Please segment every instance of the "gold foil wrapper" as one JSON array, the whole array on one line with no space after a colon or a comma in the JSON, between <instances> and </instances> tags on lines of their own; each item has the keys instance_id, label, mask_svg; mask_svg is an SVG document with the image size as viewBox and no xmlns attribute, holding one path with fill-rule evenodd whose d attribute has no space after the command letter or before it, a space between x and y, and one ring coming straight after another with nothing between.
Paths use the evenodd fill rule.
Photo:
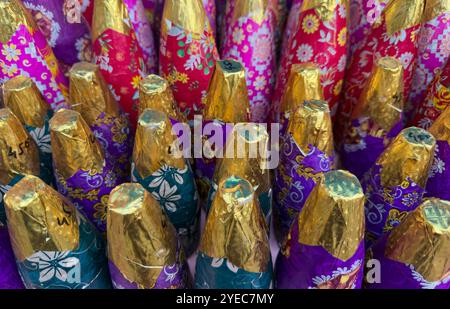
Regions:
<instances>
[{"instance_id":1,"label":"gold foil wrapper","mask_svg":"<svg viewBox=\"0 0 450 309\"><path fill-rule=\"evenodd\" d=\"M176 232L157 201L138 183L126 183L116 187L110 194L108 205L107 222L108 254L110 259L126 279L138 285L139 288L153 288L164 266L172 265L176 262L177 244Z\"/></svg>"},{"instance_id":2,"label":"gold foil wrapper","mask_svg":"<svg viewBox=\"0 0 450 309\"><path fill-rule=\"evenodd\" d=\"M95 123L99 116L103 113L108 116L119 117L119 107L101 74L98 66L87 62L80 62L73 65L69 72L70 83L69 94L69 101L72 109L80 113L85 121L91 126Z\"/></svg>"},{"instance_id":3,"label":"gold foil wrapper","mask_svg":"<svg viewBox=\"0 0 450 309\"><path fill-rule=\"evenodd\" d=\"M0 184L7 185L12 179L18 175L24 174L39 175L40 171L40 163L39 152L36 144L25 129L17 117L8 108L0 109Z\"/></svg>"},{"instance_id":4,"label":"gold foil wrapper","mask_svg":"<svg viewBox=\"0 0 450 309\"><path fill-rule=\"evenodd\" d=\"M262 24L265 17L266 10L268 5L268 0L237 0L234 5L233 18L233 24L241 17L248 17L258 24ZM227 4L229 3L231 2L227 2Z\"/></svg>"},{"instance_id":5,"label":"gold foil wrapper","mask_svg":"<svg viewBox=\"0 0 450 309\"><path fill-rule=\"evenodd\" d=\"M56 191L37 177L28 175L11 188L5 196L5 207L7 215L9 231L11 242L16 258L20 261L22 261L39 251L68 251L75 250L79 245L79 228L76 211L75 207L66 199Z\"/></svg>"},{"instance_id":6,"label":"gold foil wrapper","mask_svg":"<svg viewBox=\"0 0 450 309\"><path fill-rule=\"evenodd\" d=\"M151 74L140 81L139 88L139 116L146 109L151 109L161 111L171 118L180 122L185 122L184 115L179 110L168 82L163 78L157 75Z\"/></svg>"},{"instance_id":7,"label":"gold foil wrapper","mask_svg":"<svg viewBox=\"0 0 450 309\"><path fill-rule=\"evenodd\" d=\"M49 110L49 106L42 96L39 90L32 80L28 77L22 76L17 76L5 82L3 90L5 105L15 114L22 124L38 128L43 127Z\"/></svg>"},{"instance_id":8,"label":"gold foil wrapper","mask_svg":"<svg viewBox=\"0 0 450 309\"><path fill-rule=\"evenodd\" d=\"M436 140L443 141L447 141L448 144L450 144L450 106L448 107L447 107L435 121L431 127L430 126L429 132L434 136Z\"/></svg>"},{"instance_id":9,"label":"gold foil wrapper","mask_svg":"<svg viewBox=\"0 0 450 309\"><path fill-rule=\"evenodd\" d=\"M268 236L268 228L254 192L251 184L244 179L236 177L222 178L212 204L211 209L208 215L199 250L210 257L217 258L227 258L232 264L249 272L262 272L266 271L270 258L270 252Z\"/></svg>"},{"instance_id":10,"label":"gold foil wrapper","mask_svg":"<svg viewBox=\"0 0 450 309\"><path fill-rule=\"evenodd\" d=\"M385 252L385 256L392 260L403 263L413 265L416 271L422 275L424 279L431 282L440 280L450 275L450 257L449 253L450 243L450 202L435 198L431 198L426 200L417 208L407 216L403 222L394 229L388 237Z\"/></svg>"},{"instance_id":11,"label":"gold foil wrapper","mask_svg":"<svg viewBox=\"0 0 450 309\"><path fill-rule=\"evenodd\" d=\"M235 123L248 121L250 108L245 77L245 69L240 63L233 60L216 61L215 69L209 87L205 102L205 107L203 117L208 120L218 119L226 123Z\"/></svg>"},{"instance_id":12,"label":"gold foil wrapper","mask_svg":"<svg viewBox=\"0 0 450 309\"><path fill-rule=\"evenodd\" d=\"M29 29L33 29L34 30L38 29L29 13L23 5L20 0L0 0L0 25L1 29L0 34L0 43L7 43L10 39L12 35L16 32L19 26L23 24Z\"/></svg>"},{"instance_id":13,"label":"gold foil wrapper","mask_svg":"<svg viewBox=\"0 0 450 309\"><path fill-rule=\"evenodd\" d=\"M402 184L408 176L413 181L423 188L425 187L433 160L436 142L434 137L430 133L420 128L414 127L410 127L401 131L399 135L393 140L377 160L377 164L381 166L381 184L386 187L397 186Z\"/></svg>"},{"instance_id":14,"label":"gold foil wrapper","mask_svg":"<svg viewBox=\"0 0 450 309\"><path fill-rule=\"evenodd\" d=\"M213 178L213 180L217 185L223 179L233 176L239 177L246 180L251 183L258 197L261 193L268 192L271 188L270 170L267 167L268 150L269 136L264 126L252 123L238 123L235 126L227 143L224 153L224 157L217 160L217 164Z\"/></svg>"},{"instance_id":15,"label":"gold foil wrapper","mask_svg":"<svg viewBox=\"0 0 450 309\"><path fill-rule=\"evenodd\" d=\"M305 101L314 100L322 100L324 99L322 87L320 81L320 70L314 63L308 63L304 64L296 64L292 65L287 83L286 90L281 100L281 112L292 112Z\"/></svg>"},{"instance_id":16,"label":"gold foil wrapper","mask_svg":"<svg viewBox=\"0 0 450 309\"><path fill-rule=\"evenodd\" d=\"M164 3L163 17L162 22L163 33L166 32L165 28L167 27L165 21L167 20L184 29L193 34L195 38L203 34L204 30L205 24L207 20L205 12L203 5L202 0L166 0Z\"/></svg>"},{"instance_id":17,"label":"gold foil wrapper","mask_svg":"<svg viewBox=\"0 0 450 309\"><path fill-rule=\"evenodd\" d=\"M333 142L332 125L329 107L327 101L313 100L305 101L291 114L287 130L293 137L296 143L305 154L310 152L309 145L316 147L321 151L325 153L329 156L332 156L333 152Z\"/></svg>"},{"instance_id":18,"label":"gold foil wrapper","mask_svg":"<svg viewBox=\"0 0 450 309\"><path fill-rule=\"evenodd\" d=\"M129 15L126 6L122 0L95 0L94 8L93 12L92 33L92 41L94 42L105 30L110 29L126 35L130 32L130 24Z\"/></svg>"},{"instance_id":19,"label":"gold foil wrapper","mask_svg":"<svg viewBox=\"0 0 450 309\"><path fill-rule=\"evenodd\" d=\"M387 132L389 131L400 121L404 104L403 93L403 66L397 59L390 57L384 57L377 59L371 76L366 83L358 104L352 116L353 119L364 116L369 117L379 126Z\"/></svg>"},{"instance_id":20,"label":"gold foil wrapper","mask_svg":"<svg viewBox=\"0 0 450 309\"><path fill-rule=\"evenodd\" d=\"M423 14L425 5L425 0L394 0L386 6L383 12L385 17L384 21L386 25L387 34L390 36L402 30L404 30L420 24L422 19Z\"/></svg>"},{"instance_id":21,"label":"gold foil wrapper","mask_svg":"<svg viewBox=\"0 0 450 309\"><path fill-rule=\"evenodd\" d=\"M328 21L332 18L338 2L335 0L304 0L301 8L301 12L312 9L315 9L320 18L324 21ZM346 2L348 0L342 0Z\"/></svg>"},{"instance_id":22,"label":"gold foil wrapper","mask_svg":"<svg viewBox=\"0 0 450 309\"><path fill-rule=\"evenodd\" d=\"M78 170L91 171L101 171L105 163L103 151L99 143L82 117L80 113L72 110L61 109L50 119L50 129L52 149L53 161L58 173L67 179L75 174Z\"/></svg>"},{"instance_id":23,"label":"gold foil wrapper","mask_svg":"<svg viewBox=\"0 0 450 309\"><path fill-rule=\"evenodd\" d=\"M358 179L352 174L346 171L340 170L327 172L311 193L298 217L299 232L298 241L302 244L313 246L321 246L333 256L343 261L347 260L353 256L361 243L364 233L365 226L364 207L365 197Z\"/></svg>"},{"instance_id":24,"label":"gold foil wrapper","mask_svg":"<svg viewBox=\"0 0 450 309\"><path fill-rule=\"evenodd\" d=\"M426 0L422 21L424 23L428 22L442 14L448 12L450 12L450 0Z\"/></svg>"},{"instance_id":25,"label":"gold foil wrapper","mask_svg":"<svg viewBox=\"0 0 450 309\"><path fill-rule=\"evenodd\" d=\"M139 117L135 140L133 155L133 162L138 173L143 179L151 175L164 165L181 169L186 168L186 162L180 155L176 136L172 132L172 125L167 115L159 111L150 109L146 109Z\"/></svg>"}]
</instances>

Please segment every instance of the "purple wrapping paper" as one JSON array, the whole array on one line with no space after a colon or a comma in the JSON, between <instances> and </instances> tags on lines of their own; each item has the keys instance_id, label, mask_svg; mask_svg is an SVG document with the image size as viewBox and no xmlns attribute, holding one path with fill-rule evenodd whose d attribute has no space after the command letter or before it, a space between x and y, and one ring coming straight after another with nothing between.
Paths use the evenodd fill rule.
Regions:
<instances>
[{"instance_id":1,"label":"purple wrapping paper","mask_svg":"<svg viewBox=\"0 0 450 309\"><path fill-rule=\"evenodd\" d=\"M361 242L354 255L345 262L334 257L323 248L319 246L309 246L298 243L298 223L294 223L291 233L291 237L288 241L288 246L290 253L287 257L284 252L280 251L276 264L276 275L275 288L280 289L340 289L361 288L363 276L364 250L364 241Z\"/></svg>"},{"instance_id":2,"label":"purple wrapping paper","mask_svg":"<svg viewBox=\"0 0 450 309\"><path fill-rule=\"evenodd\" d=\"M292 136L289 133L281 142L282 147L280 157L280 162L279 167L275 170L274 201L274 220L275 233L280 243L288 233L293 221L301 210L313 188L316 186L317 178L323 173L331 170L333 166L333 158L331 158L317 148L310 146L312 149L305 157Z\"/></svg>"},{"instance_id":3,"label":"purple wrapping paper","mask_svg":"<svg viewBox=\"0 0 450 309\"><path fill-rule=\"evenodd\" d=\"M23 0L23 4L31 13L42 34L45 36L50 46L52 47L56 57L63 65L70 66L77 62L82 61L90 62L92 57L91 46L91 40L89 27L87 22L75 5L78 0Z\"/></svg>"},{"instance_id":4,"label":"purple wrapping paper","mask_svg":"<svg viewBox=\"0 0 450 309\"><path fill-rule=\"evenodd\" d=\"M23 289L24 287L22 281L18 272L16 263L14 255L10 243L8 231L6 227L0 227L0 284L0 289Z\"/></svg>"},{"instance_id":5,"label":"purple wrapping paper","mask_svg":"<svg viewBox=\"0 0 450 309\"><path fill-rule=\"evenodd\" d=\"M447 141L439 141L439 139L436 143L436 147L434 159L433 164L431 168L424 196L427 197L435 197L446 200L450 201L450 146Z\"/></svg>"},{"instance_id":6,"label":"purple wrapping paper","mask_svg":"<svg viewBox=\"0 0 450 309\"><path fill-rule=\"evenodd\" d=\"M415 270L414 266L399 262L386 258L384 254L388 235L384 235L381 239L374 244L368 251L368 256L372 259L377 259L380 263L380 283L369 283L365 284L365 288L372 289L450 289L450 271L444 278L439 281L430 282L424 279L422 275Z\"/></svg>"}]
</instances>

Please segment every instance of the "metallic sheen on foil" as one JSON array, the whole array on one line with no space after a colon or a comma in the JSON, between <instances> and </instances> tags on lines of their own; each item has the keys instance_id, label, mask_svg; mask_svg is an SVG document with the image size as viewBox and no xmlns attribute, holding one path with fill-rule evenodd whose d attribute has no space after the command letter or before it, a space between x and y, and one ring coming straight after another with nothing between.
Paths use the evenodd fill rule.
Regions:
<instances>
[{"instance_id":1,"label":"metallic sheen on foil","mask_svg":"<svg viewBox=\"0 0 450 309\"><path fill-rule=\"evenodd\" d=\"M79 244L79 229L75 207L56 191L37 177L29 175L25 177L9 190L5 197L6 212L8 219L9 232L13 249L18 260L22 261L33 254L39 251L66 251L75 250Z\"/></svg>"},{"instance_id":2,"label":"metallic sheen on foil","mask_svg":"<svg viewBox=\"0 0 450 309\"><path fill-rule=\"evenodd\" d=\"M181 169L183 169L186 165L185 159L177 154L179 150L176 143L177 137L172 132L172 125L167 115L159 111L150 109L146 109L139 117L135 140L133 155L133 161L140 176L145 178L151 175L164 165Z\"/></svg>"},{"instance_id":3,"label":"metallic sheen on foil","mask_svg":"<svg viewBox=\"0 0 450 309\"><path fill-rule=\"evenodd\" d=\"M126 22L129 18L128 12L123 0L110 0L106 1L102 0L100 1L96 0L94 7L92 29L92 41L94 42L105 30L110 29L118 32L122 34L128 34L130 30L130 25Z\"/></svg>"},{"instance_id":4,"label":"metallic sheen on foil","mask_svg":"<svg viewBox=\"0 0 450 309\"><path fill-rule=\"evenodd\" d=\"M434 137L425 130L415 127L410 127L401 131L399 135L391 142L383 153L378 159L376 163L381 166L381 184L386 187L401 185L404 180L408 177L424 189L433 160L436 142Z\"/></svg>"},{"instance_id":5,"label":"metallic sheen on foil","mask_svg":"<svg viewBox=\"0 0 450 309\"><path fill-rule=\"evenodd\" d=\"M48 114L49 106L42 96L39 90L32 80L28 77L19 75L5 82L3 90L5 105L7 107L12 111L23 124L34 127L39 128L43 127L45 124L45 120Z\"/></svg>"},{"instance_id":6,"label":"metallic sheen on foil","mask_svg":"<svg viewBox=\"0 0 450 309\"><path fill-rule=\"evenodd\" d=\"M387 132L389 131L400 121L404 103L403 96L403 67L399 60L392 57L384 57L376 60L372 74L364 88L358 104L353 113L352 118L358 118L364 116L371 118L377 125Z\"/></svg>"},{"instance_id":7,"label":"metallic sheen on foil","mask_svg":"<svg viewBox=\"0 0 450 309\"><path fill-rule=\"evenodd\" d=\"M352 174L346 171L340 170L327 172L313 190L306 202L304 207L300 213L298 219L299 233L298 241L303 244L311 246L322 246L325 250L338 259L345 261L352 257L358 248L363 238L365 225L364 210L365 197L358 179Z\"/></svg>"},{"instance_id":8,"label":"metallic sheen on foil","mask_svg":"<svg viewBox=\"0 0 450 309\"><path fill-rule=\"evenodd\" d=\"M287 130L292 134L294 139L303 152L309 152L309 145L314 146L331 157L333 153L333 143L332 126L329 107L327 101L313 100L305 101L291 114Z\"/></svg>"},{"instance_id":9,"label":"metallic sheen on foil","mask_svg":"<svg viewBox=\"0 0 450 309\"><path fill-rule=\"evenodd\" d=\"M164 266L173 265L176 260L177 239L175 229L168 219L159 204L146 189L136 183L126 183L117 187L110 193L107 217L108 255L110 259L126 279L136 284L141 288L153 288Z\"/></svg>"},{"instance_id":10,"label":"metallic sheen on foil","mask_svg":"<svg viewBox=\"0 0 450 309\"><path fill-rule=\"evenodd\" d=\"M325 21L329 21L333 16L333 14L337 6L337 1L335 0L304 0L301 8L301 12L312 9L315 9L320 18ZM341 1L348 2L348 0L347 0L343 0Z\"/></svg>"},{"instance_id":11,"label":"metallic sheen on foil","mask_svg":"<svg viewBox=\"0 0 450 309\"><path fill-rule=\"evenodd\" d=\"M447 141L449 145L450 143L450 107L449 105L435 121L431 127L430 126L429 132L434 136L436 140L445 141Z\"/></svg>"},{"instance_id":12,"label":"metallic sheen on foil","mask_svg":"<svg viewBox=\"0 0 450 309\"><path fill-rule=\"evenodd\" d=\"M199 35L203 34L205 23L207 19L203 5L202 0L165 0L162 23L162 27L166 26L165 25L165 21L168 20L184 29L193 34Z\"/></svg>"},{"instance_id":13,"label":"metallic sheen on foil","mask_svg":"<svg viewBox=\"0 0 450 309\"><path fill-rule=\"evenodd\" d=\"M108 116L119 117L119 107L101 74L98 66L87 62L80 62L73 65L69 73L70 82L69 95L70 104L72 109L80 113L85 121L91 126L103 112Z\"/></svg>"},{"instance_id":14,"label":"metallic sheen on foil","mask_svg":"<svg viewBox=\"0 0 450 309\"><path fill-rule=\"evenodd\" d=\"M8 108L0 109L0 184L7 185L12 179L18 175L24 174L39 175L40 171L39 151L36 144L25 129L17 117Z\"/></svg>"},{"instance_id":15,"label":"metallic sheen on foil","mask_svg":"<svg viewBox=\"0 0 450 309\"><path fill-rule=\"evenodd\" d=\"M232 23L234 24L240 17L250 17L254 21L259 24L263 22L265 15L266 9L268 4L268 0L235 0L235 6L233 14L233 19Z\"/></svg>"},{"instance_id":16,"label":"metallic sheen on foil","mask_svg":"<svg viewBox=\"0 0 450 309\"><path fill-rule=\"evenodd\" d=\"M80 170L90 171L91 170L101 171L105 163L104 156L101 146L80 114L75 111L65 109L61 109L50 119L50 128L52 148L53 161L58 172L66 179L70 177Z\"/></svg>"},{"instance_id":17,"label":"metallic sheen on foil","mask_svg":"<svg viewBox=\"0 0 450 309\"><path fill-rule=\"evenodd\" d=\"M209 256L215 258L226 258L233 264L249 272L263 272L267 270L267 266L270 258L270 251L268 238L267 234L268 230L263 213L259 205L251 184L246 179L231 177L229 178L222 178L212 204L206 223L199 250Z\"/></svg>"},{"instance_id":18,"label":"metallic sheen on foil","mask_svg":"<svg viewBox=\"0 0 450 309\"><path fill-rule=\"evenodd\" d=\"M387 33L390 36L400 31L417 25L421 23L422 17L423 11L424 13L425 0L394 0L390 2L384 10L385 21Z\"/></svg>"},{"instance_id":19,"label":"metallic sheen on foil","mask_svg":"<svg viewBox=\"0 0 450 309\"><path fill-rule=\"evenodd\" d=\"M145 78L140 81L139 88L139 116L146 108L160 111L164 113L168 116L175 120L182 122L184 121L184 117L179 110L173 95L172 91L168 82L163 78L157 75L151 74Z\"/></svg>"},{"instance_id":20,"label":"metallic sheen on foil","mask_svg":"<svg viewBox=\"0 0 450 309\"><path fill-rule=\"evenodd\" d=\"M394 229L388 237L385 252L386 257L392 260L413 265L416 271L420 273L426 280L431 282L440 280L448 274L450 267L450 257L449 253L450 243L450 202L435 198L431 198L426 200L415 210L407 216L403 222Z\"/></svg>"},{"instance_id":21,"label":"metallic sheen on foil","mask_svg":"<svg viewBox=\"0 0 450 309\"><path fill-rule=\"evenodd\" d=\"M425 4L425 7L422 20L422 23L426 23L426 22L430 21L440 15L447 12L450 12L450 0L427 0Z\"/></svg>"},{"instance_id":22,"label":"metallic sheen on foil","mask_svg":"<svg viewBox=\"0 0 450 309\"><path fill-rule=\"evenodd\" d=\"M217 119L227 123L235 123L247 121L249 117L249 102L245 76L245 69L240 63L233 60L216 61L215 69L209 86L208 93L205 100L205 108L202 116L207 120L212 120Z\"/></svg>"},{"instance_id":23,"label":"metallic sheen on foil","mask_svg":"<svg viewBox=\"0 0 450 309\"><path fill-rule=\"evenodd\" d=\"M11 37L17 30L20 25L25 25L28 29L32 29L36 31L38 29L33 20L26 9L19 0L0 0L0 42L5 43L9 41Z\"/></svg>"}]
</instances>

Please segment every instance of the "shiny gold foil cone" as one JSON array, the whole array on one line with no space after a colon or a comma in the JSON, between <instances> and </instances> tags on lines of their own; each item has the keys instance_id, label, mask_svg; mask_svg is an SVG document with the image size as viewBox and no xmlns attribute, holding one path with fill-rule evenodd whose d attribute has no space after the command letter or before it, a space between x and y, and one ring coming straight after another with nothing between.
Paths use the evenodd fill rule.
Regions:
<instances>
[{"instance_id":1,"label":"shiny gold foil cone","mask_svg":"<svg viewBox=\"0 0 450 309\"><path fill-rule=\"evenodd\" d=\"M186 168L186 163L179 152L180 150L177 146L177 138L172 132L172 125L167 115L159 111L150 109L146 109L140 116L138 122L133 153L133 162L138 173L143 179L151 175L164 165L181 169Z\"/></svg>"},{"instance_id":2,"label":"shiny gold foil cone","mask_svg":"<svg viewBox=\"0 0 450 309\"><path fill-rule=\"evenodd\" d=\"M308 63L304 64L296 64L292 65L287 83L286 90L281 100L281 112L292 112L298 108L304 101L317 100L323 100L323 90L320 81L320 70L314 63Z\"/></svg>"},{"instance_id":3,"label":"shiny gold foil cone","mask_svg":"<svg viewBox=\"0 0 450 309\"><path fill-rule=\"evenodd\" d=\"M173 265L176 261L177 240L175 229L168 219L159 204L146 189L136 183L124 183L111 191L108 204L107 221L108 255L110 259L126 279L138 285L139 288L153 288L164 266Z\"/></svg>"},{"instance_id":4,"label":"shiny gold foil cone","mask_svg":"<svg viewBox=\"0 0 450 309\"><path fill-rule=\"evenodd\" d=\"M33 29L34 31L38 31L38 29L32 18L27 10L19 0L0 0L0 42L5 43L9 41L11 37L17 30L19 26L23 24L29 29Z\"/></svg>"},{"instance_id":5,"label":"shiny gold foil cone","mask_svg":"<svg viewBox=\"0 0 450 309\"><path fill-rule=\"evenodd\" d=\"M25 129L17 117L8 108L0 109L0 184L7 185L15 176L24 174L39 175L40 171L40 163L39 152L36 144Z\"/></svg>"},{"instance_id":6,"label":"shiny gold foil cone","mask_svg":"<svg viewBox=\"0 0 450 309\"><path fill-rule=\"evenodd\" d=\"M422 17L424 10L425 4L425 0L392 0L386 7L383 12L384 17L384 21L386 25L387 33L390 36L402 30L404 30L417 25L421 23Z\"/></svg>"},{"instance_id":7,"label":"shiny gold foil cone","mask_svg":"<svg viewBox=\"0 0 450 309\"><path fill-rule=\"evenodd\" d=\"M250 108L246 83L245 76L245 69L240 63L232 60L217 61L205 101L205 108L202 116L207 120L212 120L216 119L226 123L235 123L248 121Z\"/></svg>"},{"instance_id":8,"label":"shiny gold foil cone","mask_svg":"<svg viewBox=\"0 0 450 309\"><path fill-rule=\"evenodd\" d=\"M223 179L233 176L239 177L245 179L251 183L256 192L257 196L264 192L268 192L271 188L270 171L267 167L269 136L264 126L252 123L238 123L235 126L227 143L224 153L224 157L217 160L217 164L213 178L213 180L217 185Z\"/></svg>"},{"instance_id":9,"label":"shiny gold foil cone","mask_svg":"<svg viewBox=\"0 0 450 309\"><path fill-rule=\"evenodd\" d=\"M443 141L447 141L448 144L450 144L450 106L448 107L447 107L435 121L430 128L429 131L435 138L436 140Z\"/></svg>"},{"instance_id":10,"label":"shiny gold foil cone","mask_svg":"<svg viewBox=\"0 0 450 309\"><path fill-rule=\"evenodd\" d=\"M185 122L185 119L179 110L168 82L163 78L157 75L151 74L140 81L139 88L139 115L146 109L151 109L161 111L171 118L180 122Z\"/></svg>"},{"instance_id":11,"label":"shiny gold foil cone","mask_svg":"<svg viewBox=\"0 0 450 309\"><path fill-rule=\"evenodd\" d=\"M333 14L336 9L337 5L337 1L333 0L304 0L301 8L301 12L312 9L315 9L317 13L322 20L326 21L330 20L333 16ZM342 0L347 3L347 7L348 5L348 0Z\"/></svg>"},{"instance_id":12,"label":"shiny gold foil cone","mask_svg":"<svg viewBox=\"0 0 450 309\"><path fill-rule=\"evenodd\" d=\"M73 65L69 72L70 85L69 92L69 101L72 109L80 113L85 121L91 126L95 123L99 116L103 113L108 116L117 117L119 116L119 107L101 74L98 66L87 62L80 62Z\"/></svg>"},{"instance_id":13,"label":"shiny gold foil cone","mask_svg":"<svg viewBox=\"0 0 450 309\"><path fill-rule=\"evenodd\" d=\"M94 0L94 4L92 24L92 39L93 43L106 29L111 29L122 34L127 34L130 32L129 19L129 15L126 7L123 0Z\"/></svg>"},{"instance_id":14,"label":"shiny gold foil cone","mask_svg":"<svg viewBox=\"0 0 450 309\"><path fill-rule=\"evenodd\" d=\"M61 109L50 119L50 128L52 149L53 161L57 171L66 179L72 176L79 170L90 171L101 171L105 163L103 151L99 143L82 117L81 114L75 111L65 109Z\"/></svg>"},{"instance_id":15,"label":"shiny gold foil cone","mask_svg":"<svg viewBox=\"0 0 450 309\"><path fill-rule=\"evenodd\" d=\"M5 207L8 220L9 233L12 245L16 258L20 261L22 261L39 251L69 251L77 249L79 245L79 226L75 207L65 198L52 188L37 177L28 175L23 178L6 193L5 198Z\"/></svg>"},{"instance_id":16,"label":"shiny gold foil cone","mask_svg":"<svg viewBox=\"0 0 450 309\"><path fill-rule=\"evenodd\" d=\"M22 76L17 76L5 82L3 91L5 106L7 107L15 114L22 124L38 128L45 126L45 120L48 114L49 106L42 96L39 90L32 80L28 77Z\"/></svg>"},{"instance_id":17,"label":"shiny gold foil cone","mask_svg":"<svg viewBox=\"0 0 450 309\"><path fill-rule=\"evenodd\" d=\"M302 151L306 154L310 151L309 145L316 147L321 151L325 153L329 156L332 156L334 147L333 146L333 140L332 125L329 107L327 101L312 100L308 101L305 101L294 111L290 117L287 130L293 137L295 141Z\"/></svg>"},{"instance_id":18,"label":"shiny gold foil cone","mask_svg":"<svg viewBox=\"0 0 450 309\"><path fill-rule=\"evenodd\" d=\"M423 15L422 22L425 23L432 20L433 19L446 12L450 12L450 0L426 0L425 7Z\"/></svg>"},{"instance_id":19,"label":"shiny gold foil cone","mask_svg":"<svg viewBox=\"0 0 450 309\"><path fill-rule=\"evenodd\" d=\"M397 186L402 184L408 176L413 181L423 188L425 187L433 160L436 142L434 137L430 133L420 128L414 127L410 127L401 131L398 136L394 139L380 156L376 163L381 166L381 184L386 187Z\"/></svg>"},{"instance_id":20,"label":"shiny gold foil cone","mask_svg":"<svg viewBox=\"0 0 450 309\"><path fill-rule=\"evenodd\" d=\"M401 119L404 102L403 95L403 66L397 59L390 57L384 57L376 60L371 76L368 80L364 88L358 104L353 113L352 118L369 117L386 132L390 131Z\"/></svg>"},{"instance_id":21,"label":"shiny gold foil cone","mask_svg":"<svg viewBox=\"0 0 450 309\"><path fill-rule=\"evenodd\" d=\"M244 179L236 177L222 178L212 204L203 233L199 250L208 256L214 258L227 258L232 264L249 272L262 272L266 271L270 258L270 252L268 236L268 228L254 192L251 184Z\"/></svg>"},{"instance_id":22,"label":"shiny gold foil cone","mask_svg":"<svg viewBox=\"0 0 450 309\"><path fill-rule=\"evenodd\" d=\"M346 171L340 170L327 172L313 190L307 200L298 218L299 233L298 240L301 244L312 246L321 246L333 256L343 261L347 260L353 256L361 243L364 233L365 226L364 207L365 197L358 179L352 174Z\"/></svg>"},{"instance_id":23,"label":"shiny gold foil cone","mask_svg":"<svg viewBox=\"0 0 450 309\"><path fill-rule=\"evenodd\" d=\"M166 25L166 20L171 22L180 27L186 30L192 34L194 38L198 38L202 35L204 30L205 24L208 21L206 17L205 11L203 5L202 0L165 0L164 5L163 15L162 22L162 33L167 32Z\"/></svg>"},{"instance_id":24,"label":"shiny gold foil cone","mask_svg":"<svg viewBox=\"0 0 450 309\"><path fill-rule=\"evenodd\" d=\"M241 17L248 17L260 25L263 22L268 4L268 0L237 0L234 5L233 16L232 20L233 24ZM227 2L228 6L231 2Z\"/></svg>"},{"instance_id":25,"label":"shiny gold foil cone","mask_svg":"<svg viewBox=\"0 0 450 309\"><path fill-rule=\"evenodd\" d=\"M450 257L449 253L450 243L450 202L436 198L432 198L424 201L421 205L408 215L402 223L392 230L388 238L385 251L385 256L392 260L403 263L413 265L416 271L422 275L426 281L438 281L449 275L450 263Z\"/></svg>"}]
</instances>

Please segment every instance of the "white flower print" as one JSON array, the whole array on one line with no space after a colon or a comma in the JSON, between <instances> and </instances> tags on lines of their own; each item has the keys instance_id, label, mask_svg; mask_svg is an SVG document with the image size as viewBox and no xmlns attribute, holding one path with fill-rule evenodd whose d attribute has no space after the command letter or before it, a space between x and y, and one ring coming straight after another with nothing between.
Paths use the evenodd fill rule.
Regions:
<instances>
[{"instance_id":1,"label":"white flower print","mask_svg":"<svg viewBox=\"0 0 450 309\"><path fill-rule=\"evenodd\" d=\"M225 259L223 258L213 258L212 263L211 261L211 266L215 268L219 268L223 263ZM233 264L227 259L226 261L226 265L229 270L235 273L239 270L239 267L238 267Z\"/></svg>"},{"instance_id":2,"label":"white flower print","mask_svg":"<svg viewBox=\"0 0 450 309\"><path fill-rule=\"evenodd\" d=\"M390 36L388 34L384 34L383 38L384 42L389 41L389 43L395 45L399 43L399 42L403 42L406 38L406 31L404 30L402 30Z\"/></svg>"},{"instance_id":3,"label":"white flower print","mask_svg":"<svg viewBox=\"0 0 450 309\"><path fill-rule=\"evenodd\" d=\"M181 175L187 172L187 165L185 168L181 169L177 169L171 168L167 165L163 165L161 168L151 175L155 178L150 182L149 186L150 188L154 188L158 187L164 182L167 175L170 175L178 184L182 185L184 182L183 178Z\"/></svg>"},{"instance_id":4,"label":"white flower print","mask_svg":"<svg viewBox=\"0 0 450 309\"><path fill-rule=\"evenodd\" d=\"M79 259L74 257L68 257L69 251L60 252L46 251L39 251L34 254L26 260L37 265L40 272L39 278L39 282L43 283L48 281L55 277L59 280L65 282L67 279L67 268L72 268L80 263Z\"/></svg>"},{"instance_id":5,"label":"white flower print","mask_svg":"<svg viewBox=\"0 0 450 309\"><path fill-rule=\"evenodd\" d=\"M337 68L339 72L343 72L345 69L345 68L347 61L347 55L343 54L345 55L342 55L338 62L338 64Z\"/></svg>"},{"instance_id":6,"label":"white flower print","mask_svg":"<svg viewBox=\"0 0 450 309\"><path fill-rule=\"evenodd\" d=\"M405 70L408 68L412 61L414 56L411 52L405 52L405 53L401 55L400 60Z\"/></svg>"},{"instance_id":7,"label":"white flower print","mask_svg":"<svg viewBox=\"0 0 450 309\"><path fill-rule=\"evenodd\" d=\"M177 186L170 187L169 183L165 181L164 181L159 188L159 192L152 192L153 197L164 206L167 210L171 212L175 212L177 210L177 206L174 202L181 200L181 196L177 194L175 194L177 190Z\"/></svg>"},{"instance_id":8,"label":"white flower print","mask_svg":"<svg viewBox=\"0 0 450 309\"><path fill-rule=\"evenodd\" d=\"M36 143L39 149L44 153L51 153L50 134L46 134L46 132L45 127L41 128L35 128L37 129L31 131L30 134L33 139Z\"/></svg>"},{"instance_id":9,"label":"white flower print","mask_svg":"<svg viewBox=\"0 0 450 309\"><path fill-rule=\"evenodd\" d=\"M437 157L435 157L430 173L429 177L433 177L437 174L441 174L446 170L445 167L445 163L441 158Z\"/></svg>"},{"instance_id":10,"label":"white flower print","mask_svg":"<svg viewBox=\"0 0 450 309\"><path fill-rule=\"evenodd\" d=\"M298 47L297 52L297 57L300 62L305 62L309 61L312 57L313 55L313 51L312 47L308 44L302 44Z\"/></svg>"},{"instance_id":11,"label":"white flower print","mask_svg":"<svg viewBox=\"0 0 450 309\"><path fill-rule=\"evenodd\" d=\"M438 285L443 284L445 284L450 281L450 275L448 275L448 274L441 279L436 281L427 281L421 274L416 271L414 266L412 265L407 265L411 270L412 275L415 280L420 284L422 289L435 289Z\"/></svg>"}]
</instances>

